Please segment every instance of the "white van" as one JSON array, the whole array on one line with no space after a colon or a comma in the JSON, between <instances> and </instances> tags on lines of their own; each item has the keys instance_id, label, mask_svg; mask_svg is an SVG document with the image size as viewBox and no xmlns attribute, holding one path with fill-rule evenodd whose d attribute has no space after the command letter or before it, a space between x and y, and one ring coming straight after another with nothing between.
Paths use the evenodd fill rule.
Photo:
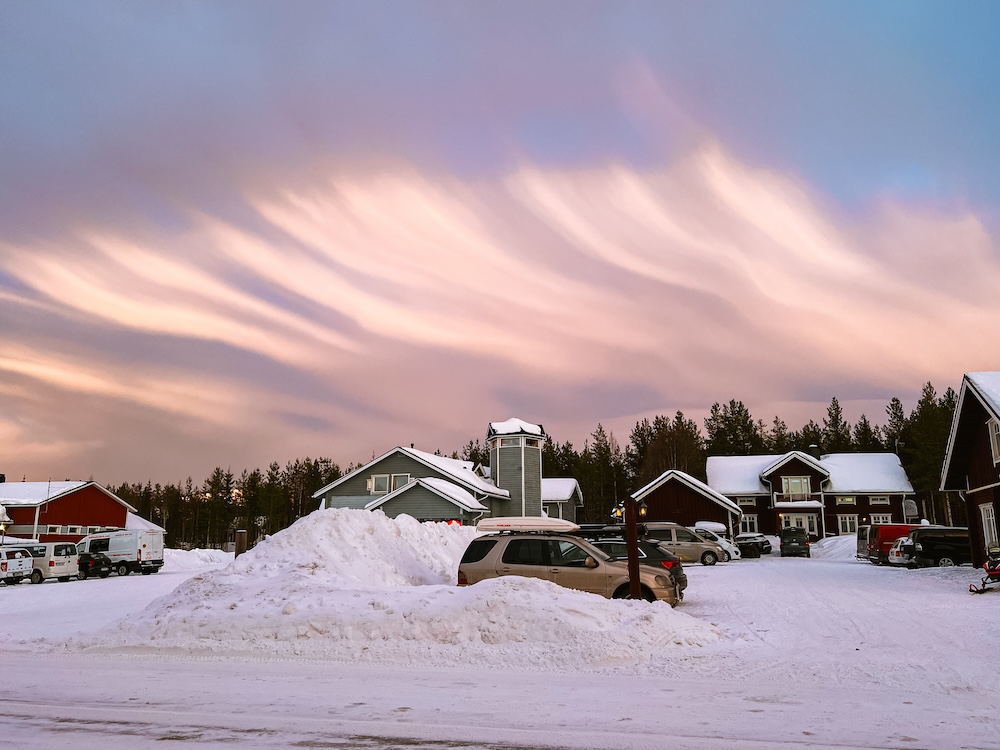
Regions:
<instances>
[{"instance_id":1,"label":"white van","mask_svg":"<svg viewBox=\"0 0 1000 750\"><path fill-rule=\"evenodd\" d=\"M111 559L112 569L120 576L125 576L132 572L140 572L145 575L157 572L163 566L163 532L156 530L119 530L90 534L76 543L80 553L103 553Z\"/></svg>"},{"instance_id":2,"label":"white van","mask_svg":"<svg viewBox=\"0 0 1000 750\"><path fill-rule=\"evenodd\" d=\"M54 578L62 582L69 581L71 577L79 576L79 558L76 545L69 542L57 542L39 543L35 542L22 545L31 553L33 560L33 569L30 576L32 584L40 584L46 580Z\"/></svg>"},{"instance_id":3,"label":"white van","mask_svg":"<svg viewBox=\"0 0 1000 750\"><path fill-rule=\"evenodd\" d=\"M742 558L742 554L738 546L725 536L727 529L725 525L719 522L705 521L698 521L692 529L697 535L704 539L715 542L721 546L725 552L724 561L728 561Z\"/></svg>"}]
</instances>

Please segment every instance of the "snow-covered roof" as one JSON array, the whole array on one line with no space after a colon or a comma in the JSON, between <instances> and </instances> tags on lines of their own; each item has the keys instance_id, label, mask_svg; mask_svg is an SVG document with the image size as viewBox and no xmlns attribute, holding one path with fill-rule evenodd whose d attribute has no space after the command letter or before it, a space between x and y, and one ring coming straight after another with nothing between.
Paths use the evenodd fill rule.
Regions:
<instances>
[{"instance_id":1,"label":"snow-covered roof","mask_svg":"<svg viewBox=\"0 0 1000 750\"><path fill-rule=\"evenodd\" d=\"M789 462L796 460L813 468L819 473L829 476L829 472L821 463L821 462L809 454L798 450L793 450L779 457L773 463L762 470L761 475L766 476L771 474Z\"/></svg>"},{"instance_id":2,"label":"snow-covered roof","mask_svg":"<svg viewBox=\"0 0 1000 750\"><path fill-rule=\"evenodd\" d=\"M978 410L969 399L969 393L973 395L974 402L979 404L991 419L1000 421L1000 371L966 373L963 378L949 433L941 475L941 490L968 489L967 464L970 452L973 450L972 435L982 426L969 421L977 419Z\"/></svg>"},{"instance_id":3,"label":"snow-covered roof","mask_svg":"<svg viewBox=\"0 0 1000 750\"><path fill-rule=\"evenodd\" d=\"M822 490L828 493L870 493L875 492L912 493L913 489L896 455L892 453L839 453L823 455L819 460L809 457L809 462L822 468L829 476ZM708 458L706 467L709 486L726 495L754 495L767 494L771 491L760 478L781 464L784 457L795 453L796 459L806 455L796 451L783 456L767 455L743 456L713 456Z\"/></svg>"},{"instance_id":4,"label":"snow-covered roof","mask_svg":"<svg viewBox=\"0 0 1000 750\"><path fill-rule=\"evenodd\" d=\"M913 487L909 481L897 455L893 453L840 453L821 456L821 462L830 472L829 482L824 491L830 493L870 493L874 492L901 493L913 493Z\"/></svg>"},{"instance_id":5,"label":"snow-covered roof","mask_svg":"<svg viewBox=\"0 0 1000 750\"><path fill-rule=\"evenodd\" d=\"M394 453L400 452L427 466L431 467L457 483L473 491L494 497L510 498L509 491L497 487L492 481L481 476L475 470L476 466L473 462L450 458L430 453L409 447L398 446L353 471L312 493L314 498L322 496L331 489L344 482L349 478L368 471L369 467L378 463Z\"/></svg>"},{"instance_id":6,"label":"snow-covered roof","mask_svg":"<svg viewBox=\"0 0 1000 750\"><path fill-rule=\"evenodd\" d=\"M130 511L135 511L136 509L98 483L91 481L63 481L47 482L0 482L0 503L8 507L31 507L38 506L64 495L78 490L88 485L92 485L123 505Z\"/></svg>"},{"instance_id":7,"label":"snow-covered roof","mask_svg":"<svg viewBox=\"0 0 1000 750\"><path fill-rule=\"evenodd\" d=\"M990 371L992 372L979 372L967 373L965 377L978 393L987 408L993 412L995 416L1000 417L1000 372Z\"/></svg>"},{"instance_id":8,"label":"snow-covered roof","mask_svg":"<svg viewBox=\"0 0 1000 750\"><path fill-rule=\"evenodd\" d=\"M128 512L126 515L126 521L125 528L129 530L133 530L148 531L146 530L165 532L164 528L159 526L154 523L143 518L134 513Z\"/></svg>"},{"instance_id":9,"label":"snow-covered roof","mask_svg":"<svg viewBox=\"0 0 1000 750\"><path fill-rule=\"evenodd\" d=\"M642 488L631 495L634 499L639 500L661 486L672 480L679 481L699 493L720 505L730 512L740 516L741 512L739 506L722 494L699 480L684 472L672 469L665 472Z\"/></svg>"},{"instance_id":10,"label":"snow-covered roof","mask_svg":"<svg viewBox=\"0 0 1000 750\"><path fill-rule=\"evenodd\" d=\"M544 436L544 431L541 425L533 424L514 417L502 422L490 422L487 438L497 435L504 435L527 434L539 436Z\"/></svg>"},{"instance_id":11,"label":"snow-covered roof","mask_svg":"<svg viewBox=\"0 0 1000 750\"><path fill-rule=\"evenodd\" d=\"M774 508L779 509L791 510L800 509L819 509L824 507L823 502L818 500L812 500L810 501L779 501L774 503Z\"/></svg>"},{"instance_id":12,"label":"snow-covered roof","mask_svg":"<svg viewBox=\"0 0 1000 750\"><path fill-rule=\"evenodd\" d=\"M386 495L380 497L370 502L365 506L367 510L373 510L408 491L421 486L433 492L448 501L465 510L472 512L488 512L488 508L480 503L470 492L451 482L437 478L429 477L414 480Z\"/></svg>"},{"instance_id":13,"label":"snow-covered roof","mask_svg":"<svg viewBox=\"0 0 1000 750\"><path fill-rule=\"evenodd\" d=\"M541 483L541 497L543 502L558 502L569 501L578 493L582 500L582 492L576 479L572 478L542 478Z\"/></svg>"}]
</instances>

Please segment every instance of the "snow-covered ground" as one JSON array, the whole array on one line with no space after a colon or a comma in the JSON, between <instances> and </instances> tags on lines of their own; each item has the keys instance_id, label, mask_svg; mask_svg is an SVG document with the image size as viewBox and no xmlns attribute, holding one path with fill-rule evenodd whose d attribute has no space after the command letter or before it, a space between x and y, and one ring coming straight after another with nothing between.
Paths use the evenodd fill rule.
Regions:
<instances>
[{"instance_id":1,"label":"snow-covered ground","mask_svg":"<svg viewBox=\"0 0 1000 750\"><path fill-rule=\"evenodd\" d=\"M157 575L0 587L0 664L15 680L0 680L0 736L33 747L139 747L173 739L208 747L396 747L394 738L432 748L532 746L587 748L845 747L1000 748L1000 726L996 719L1000 673L987 626L1000 616L1000 593L972 597L966 589L979 576L970 568L909 571L856 562L853 538L828 539L815 547L812 559L766 557L707 567L688 565L690 583L684 604L673 610L659 603L610 601L533 580L505 578L461 589L454 585L457 562L474 530L361 511L331 510L314 513L237 559L213 551L169 552L164 569Z\"/></svg>"}]
</instances>

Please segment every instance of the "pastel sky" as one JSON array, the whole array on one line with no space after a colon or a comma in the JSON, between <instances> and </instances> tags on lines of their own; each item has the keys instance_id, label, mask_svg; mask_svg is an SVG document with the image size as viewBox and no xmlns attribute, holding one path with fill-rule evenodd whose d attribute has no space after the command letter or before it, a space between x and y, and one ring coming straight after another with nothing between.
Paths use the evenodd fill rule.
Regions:
<instances>
[{"instance_id":1,"label":"pastel sky","mask_svg":"<svg viewBox=\"0 0 1000 750\"><path fill-rule=\"evenodd\" d=\"M600 422L624 444L637 419L681 411L700 422L715 401L741 400L766 423L778 414L795 430L838 398L852 421L863 412L878 424L894 395L912 409L924 382L957 388L966 371L1000 369L1000 3L956 2L667 2L183 2L5 3L0 6L0 470L9 480L201 481L218 465L237 471L306 456L328 456L345 466L404 443L448 453L485 434L489 422L518 416L579 447Z\"/></svg>"}]
</instances>

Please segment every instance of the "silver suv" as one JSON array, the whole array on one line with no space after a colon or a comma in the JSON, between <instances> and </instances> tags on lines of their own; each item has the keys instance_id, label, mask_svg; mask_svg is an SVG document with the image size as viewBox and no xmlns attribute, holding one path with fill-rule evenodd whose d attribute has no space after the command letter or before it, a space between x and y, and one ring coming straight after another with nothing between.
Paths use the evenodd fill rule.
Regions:
<instances>
[{"instance_id":1,"label":"silver suv","mask_svg":"<svg viewBox=\"0 0 1000 750\"><path fill-rule=\"evenodd\" d=\"M517 575L548 580L566 587L597 594L609 598L629 598L629 581L627 564L616 560L583 539L559 533L546 532L514 531L481 536L471 542L461 560L458 571L458 586L471 585L483 580L508 575ZM640 577L642 596L648 601L664 601L675 607L680 599L678 587L670 573L641 566Z\"/></svg>"},{"instance_id":2,"label":"silver suv","mask_svg":"<svg viewBox=\"0 0 1000 750\"><path fill-rule=\"evenodd\" d=\"M658 541L660 545L679 557L685 562L699 562L703 565L711 566L716 564L720 559L726 560L723 548L715 542L701 538L688 528L672 522L646 522L642 533L645 538Z\"/></svg>"}]
</instances>

